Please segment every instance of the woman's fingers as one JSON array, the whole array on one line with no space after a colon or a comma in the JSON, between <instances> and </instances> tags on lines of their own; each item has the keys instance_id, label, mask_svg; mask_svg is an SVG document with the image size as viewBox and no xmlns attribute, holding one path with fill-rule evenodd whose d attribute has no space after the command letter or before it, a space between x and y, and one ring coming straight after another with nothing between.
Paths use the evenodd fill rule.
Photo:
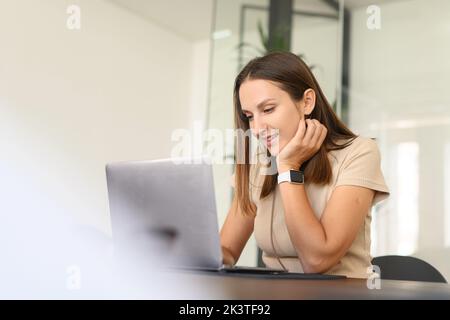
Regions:
<instances>
[{"instance_id":1,"label":"woman's fingers","mask_svg":"<svg viewBox=\"0 0 450 320\"><path fill-rule=\"evenodd\" d=\"M327 135L327 131L328 131L326 127L324 125L323 128L319 141L319 148L322 145Z\"/></svg>"},{"instance_id":2,"label":"woman's fingers","mask_svg":"<svg viewBox=\"0 0 450 320\"><path fill-rule=\"evenodd\" d=\"M308 119L306 121L307 127L306 129L306 133L304 137L303 142L302 144L305 146L310 146L311 143L314 136L314 134L316 130L316 125L312 120Z\"/></svg>"},{"instance_id":3,"label":"woman's fingers","mask_svg":"<svg viewBox=\"0 0 450 320\"><path fill-rule=\"evenodd\" d=\"M324 131L326 131L325 125L323 125L318 121L314 119L315 120L312 120L316 127L314 135L311 142L311 145L313 145L315 149L319 149L323 141L322 136L324 135ZM326 134L326 132L325 132L325 136Z\"/></svg>"},{"instance_id":4,"label":"woman's fingers","mask_svg":"<svg viewBox=\"0 0 450 320\"><path fill-rule=\"evenodd\" d=\"M306 129L306 124L304 119L300 119L299 126L298 124L298 129L296 133L296 140L298 141L302 141L304 137Z\"/></svg>"}]
</instances>

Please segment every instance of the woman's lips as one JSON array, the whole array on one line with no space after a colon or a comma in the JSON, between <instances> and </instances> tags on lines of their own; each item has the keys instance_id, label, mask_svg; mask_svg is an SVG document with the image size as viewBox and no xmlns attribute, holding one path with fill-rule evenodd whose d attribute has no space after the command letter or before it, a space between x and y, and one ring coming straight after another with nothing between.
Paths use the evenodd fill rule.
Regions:
<instances>
[{"instance_id":1,"label":"woman's lips","mask_svg":"<svg viewBox=\"0 0 450 320\"><path fill-rule=\"evenodd\" d=\"M279 134L276 134L272 135L266 138L266 142L267 146L271 146L273 143L277 141L278 135Z\"/></svg>"}]
</instances>

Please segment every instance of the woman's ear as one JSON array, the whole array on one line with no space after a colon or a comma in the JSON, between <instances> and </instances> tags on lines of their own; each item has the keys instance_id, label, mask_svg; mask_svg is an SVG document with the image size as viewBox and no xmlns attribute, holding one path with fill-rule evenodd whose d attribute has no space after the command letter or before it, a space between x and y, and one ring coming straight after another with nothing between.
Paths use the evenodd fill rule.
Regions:
<instances>
[{"instance_id":1,"label":"woman's ear","mask_svg":"<svg viewBox=\"0 0 450 320\"><path fill-rule=\"evenodd\" d=\"M310 115L315 107L316 97L315 91L312 89L310 88L304 91L303 98L302 98L304 105L304 111L305 117Z\"/></svg>"}]
</instances>

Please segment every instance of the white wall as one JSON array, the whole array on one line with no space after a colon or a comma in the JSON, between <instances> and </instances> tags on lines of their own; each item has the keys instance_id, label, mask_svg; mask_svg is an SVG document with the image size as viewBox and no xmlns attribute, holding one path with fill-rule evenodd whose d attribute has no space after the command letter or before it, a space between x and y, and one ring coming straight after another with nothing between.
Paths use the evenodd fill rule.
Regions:
<instances>
[{"instance_id":1,"label":"white wall","mask_svg":"<svg viewBox=\"0 0 450 320\"><path fill-rule=\"evenodd\" d=\"M191 82L190 91L190 127L192 130L195 122L199 123L202 128L206 128L208 101L209 80L210 72L209 68L210 64L211 42L209 38L204 40L196 41L192 44Z\"/></svg>"},{"instance_id":2,"label":"white wall","mask_svg":"<svg viewBox=\"0 0 450 320\"><path fill-rule=\"evenodd\" d=\"M176 128L189 128L191 120L199 117L194 112L202 113L202 106L195 108L203 98L207 83L206 45L193 43L106 1L98 0L61 1L57 0L1 0L0 11L0 175L0 214L23 218L26 224L26 213L37 215L46 212L65 214L108 233L110 229L104 168L106 162L133 159L147 159L170 156L172 130ZM81 31L71 31L66 28L67 8L70 3L81 7Z\"/></svg>"}]
</instances>

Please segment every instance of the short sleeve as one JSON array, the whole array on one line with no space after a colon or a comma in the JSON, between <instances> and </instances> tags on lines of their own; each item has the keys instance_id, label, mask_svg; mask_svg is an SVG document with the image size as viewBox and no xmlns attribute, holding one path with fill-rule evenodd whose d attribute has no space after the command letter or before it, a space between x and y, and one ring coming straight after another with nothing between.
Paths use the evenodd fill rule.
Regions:
<instances>
[{"instance_id":1,"label":"short sleeve","mask_svg":"<svg viewBox=\"0 0 450 320\"><path fill-rule=\"evenodd\" d=\"M373 205L389 197L389 190L386 184L381 168L381 156L375 140L362 138L353 142L358 144L354 146L350 146L352 149L343 161L336 183L336 187L342 185L362 186L376 191L376 193L373 201Z\"/></svg>"}]
</instances>

